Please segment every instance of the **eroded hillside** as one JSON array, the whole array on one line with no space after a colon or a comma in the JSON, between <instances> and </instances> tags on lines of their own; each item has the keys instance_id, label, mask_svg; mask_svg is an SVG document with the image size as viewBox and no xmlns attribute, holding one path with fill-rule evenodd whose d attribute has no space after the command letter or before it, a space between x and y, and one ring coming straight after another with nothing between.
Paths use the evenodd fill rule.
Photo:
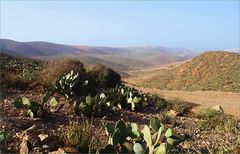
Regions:
<instances>
[{"instance_id":1,"label":"eroded hillside","mask_svg":"<svg viewBox=\"0 0 240 154\"><path fill-rule=\"evenodd\" d=\"M208 90L223 91L227 91L240 92L240 55L236 53L224 52L211 51L200 55L185 63L177 67L169 69L163 69L144 72L136 72L132 73L130 77L126 78L126 81L134 85L155 88L173 90Z\"/></svg>"}]
</instances>

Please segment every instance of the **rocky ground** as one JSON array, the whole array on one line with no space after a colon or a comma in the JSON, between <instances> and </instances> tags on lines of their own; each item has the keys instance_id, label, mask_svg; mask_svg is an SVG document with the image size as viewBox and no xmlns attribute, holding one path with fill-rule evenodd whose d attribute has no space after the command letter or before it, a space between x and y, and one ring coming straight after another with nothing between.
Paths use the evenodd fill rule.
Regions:
<instances>
[{"instance_id":1,"label":"rocky ground","mask_svg":"<svg viewBox=\"0 0 240 154\"><path fill-rule=\"evenodd\" d=\"M96 140L97 146L102 146L107 144L107 137L101 121L111 122L112 123L122 119L127 122L135 122L142 128L144 124L149 124L149 120L154 117L165 120L163 123L169 127L173 128L176 133L180 138L182 142L175 148L175 152L188 153L209 152L223 149L221 150L235 149L231 152L240 153L240 132L234 133L227 133L223 131L217 131L213 130L209 131L203 131L198 128L197 124L200 119L192 114L181 116L172 117L166 120L162 117L164 113L161 111L147 106L143 111L138 113L124 110L117 116L107 116L100 118L93 118L94 139ZM81 122L82 116L76 116L65 98L61 98L60 102L65 105L56 113L46 113L44 119L34 119L26 118L21 111L16 109L13 105L13 101L25 96L31 100L41 101L43 97L44 89L36 89L34 90L26 90L22 91L18 90L12 90L2 93L1 104L1 111L0 128L7 134L4 141L1 145L2 152L19 152L21 141L21 132L34 125L36 126L29 136L36 147L39 147L38 151L43 151L43 148L47 148L56 149L63 146L60 141L57 145L57 139L51 139L51 142L47 142L43 145L38 143L40 138L36 137L40 134L49 134L51 137L60 127L68 125L69 121L73 121L77 120ZM63 151L67 152L67 149L63 147ZM56 146L53 148L50 146Z\"/></svg>"}]
</instances>

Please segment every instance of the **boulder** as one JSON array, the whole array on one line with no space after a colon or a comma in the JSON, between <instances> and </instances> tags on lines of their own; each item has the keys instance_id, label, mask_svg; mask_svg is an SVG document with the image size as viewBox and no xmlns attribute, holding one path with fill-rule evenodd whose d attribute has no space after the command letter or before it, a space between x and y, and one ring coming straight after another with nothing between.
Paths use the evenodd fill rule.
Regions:
<instances>
[{"instance_id":1,"label":"boulder","mask_svg":"<svg viewBox=\"0 0 240 154\"><path fill-rule=\"evenodd\" d=\"M223 108L219 105L215 105L217 106L214 106L211 108L222 113L224 113L224 112Z\"/></svg>"}]
</instances>

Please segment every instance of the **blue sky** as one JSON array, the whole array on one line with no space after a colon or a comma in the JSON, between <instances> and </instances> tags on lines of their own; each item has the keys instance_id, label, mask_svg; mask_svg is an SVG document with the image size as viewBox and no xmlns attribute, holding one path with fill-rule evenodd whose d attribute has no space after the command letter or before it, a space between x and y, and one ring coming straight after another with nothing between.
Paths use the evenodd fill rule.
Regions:
<instances>
[{"instance_id":1,"label":"blue sky","mask_svg":"<svg viewBox=\"0 0 240 154\"><path fill-rule=\"evenodd\" d=\"M203 1L149 1L144 1L23 1L19 2L15 1L1 1L1 38L6 38L21 41L35 41L39 40L67 44L89 45L112 46L129 46L156 45L168 47L179 47L197 50L214 50L240 47L240 3L238 0L234 1L229 0L211 1L201 0Z\"/></svg>"}]
</instances>

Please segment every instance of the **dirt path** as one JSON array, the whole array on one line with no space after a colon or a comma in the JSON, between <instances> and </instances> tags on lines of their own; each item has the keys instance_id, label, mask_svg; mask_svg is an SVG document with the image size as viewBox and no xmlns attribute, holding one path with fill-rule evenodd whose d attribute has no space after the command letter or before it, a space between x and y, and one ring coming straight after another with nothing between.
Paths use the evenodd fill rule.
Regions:
<instances>
[{"instance_id":1,"label":"dirt path","mask_svg":"<svg viewBox=\"0 0 240 154\"><path fill-rule=\"evenodd\" d=\"M240 119L240 93L225 92L207 91L177 91L165 90L161 90L153 88L149 88L135 87L138 89L143 91L144 92L155 93L162 96L167 99L170 98L174 97L181 98L187 101L198 104L200 108L203 107L211 107L217 105L221 105L226 113L232 114Z\"/></svg>"}]
</instances>

